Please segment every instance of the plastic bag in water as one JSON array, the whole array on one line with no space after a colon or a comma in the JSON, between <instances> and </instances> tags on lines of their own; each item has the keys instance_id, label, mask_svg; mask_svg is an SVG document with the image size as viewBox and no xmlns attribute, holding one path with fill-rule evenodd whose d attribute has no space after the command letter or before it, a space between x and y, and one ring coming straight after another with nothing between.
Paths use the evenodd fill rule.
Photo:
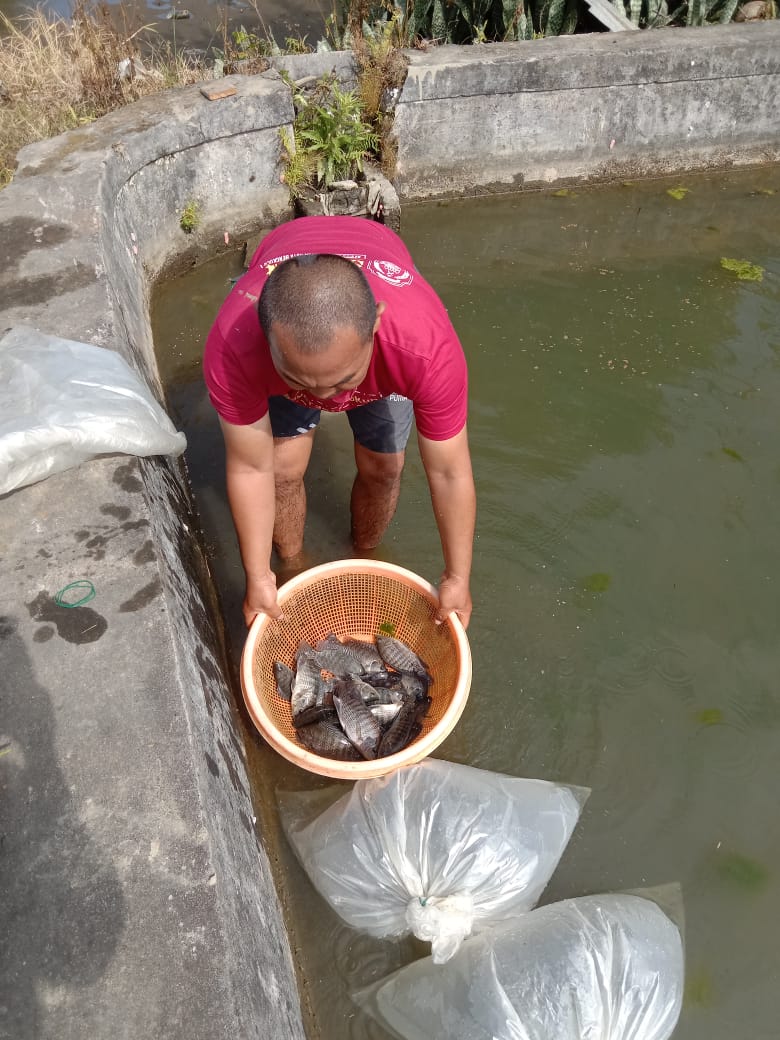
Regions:
<instances>
[{"instance_id":1,"label":"plastic bag in water","mask_svg":"<svg viewBox=\"0 0 780 1040\"><path fill-rule=\"evenodd\" d=\"M108 349L47 335L29 327L16 327L0 338L0 495L82 463L96 454L179 455L185 450L186 438L177 430L145 384L119 355Z\"/></svg>"},{"instance_id":2,"label":"plastic bag in water","mask_svg":"<svg viewBox=\"0 0 780 1040\"><path fill-rule=\"evenodd\" d=\"M282 797L282 820L288 839L317 890L348 924L379 938L412 934L432 944L433 960L439 964L449 959L471 931L525 912L536 904L566 847L589 791L531 779L521 779L437 760L429 759L384 777L355 782L354 789L310 822L305 821L307 795L289 795Z\"/></svg>"},{"instance_id":3,"label":"plastic bag in water","mask_svg":"<svg viewBox=\"0 0 780 1040\"><path fill-rule=\"evenodd\" d=\"M436 966L429 957L415 962L355 996L356 1002L401 1040L430 1040L435 1037L466 1040L667 1040L674 1029L682 1006L684 974L682 938L676 926L653 901L630 895L597 895L571 899L539 908L508 924L467 940L446 966Z\"/></svg>"}]
</instances>

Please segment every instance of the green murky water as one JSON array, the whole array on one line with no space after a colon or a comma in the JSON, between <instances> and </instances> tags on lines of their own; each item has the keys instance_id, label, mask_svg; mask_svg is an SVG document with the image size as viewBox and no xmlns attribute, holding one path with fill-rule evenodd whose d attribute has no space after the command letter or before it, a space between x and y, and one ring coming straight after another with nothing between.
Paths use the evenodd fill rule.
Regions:
<instances>
[{"instance_id":1,"label":"green murky water","mask_svg":"<svg viewBox=\"0 0 780 1040\"><path fill-rule=\"evenodd\" d=\"M686 1004L674 1040L768 1040L777 1036L780 825L776 806L780 752L780 537L780 453L780 170L585 190L563 197L537 194L406 207L404 237L419 266L446 302L469 357L471 378L470 432L479 497L472 627L474 680L467 710L439 756L486 769L589 786L593 793L544 900L675 882L683 887L687 960ZM285 763L250 735L251 765L289 918L292 944L312 1014L311 1036L330 1040L384 1037L351 1004L348 993L424 952L422 946L374 941L343 927L309 885L277 832L275 791L315 788L325 783ZM240 261L222 260L159 289L155 310L156 339L175 417L189 437L188 465L237 663L240 653L242 576L225 499L219 431L199 379L199 347ZM353 467L348 427L342 416L324 417L310 471L308 545L311 565L347 555L347 505ZM401 506L379 555L436 580L441 555L415 448L409 454ZM721 258L744 259L765 269L762 281L744 281L721 266ZM678 200L666 192L680 185L691 189Z\"/></svg>"}]
</instances>

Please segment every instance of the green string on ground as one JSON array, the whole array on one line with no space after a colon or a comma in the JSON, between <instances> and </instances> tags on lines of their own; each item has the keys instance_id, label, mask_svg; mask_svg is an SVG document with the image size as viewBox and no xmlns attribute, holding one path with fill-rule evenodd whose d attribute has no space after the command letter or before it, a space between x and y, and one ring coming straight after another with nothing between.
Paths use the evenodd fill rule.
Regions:
<instances>
[{"instance_id":1,"label":"green string on ground","mask_svg":"<svg viewBox=\"0 0 780 1040\"><path fill-rule=\"evenodd\" d=\"M70 583L56 593L54 598L56 605L67 608L74 608L82 605L88 602L94 598L96 594L95 586L87 579L81 579ZM80 590L83 590L84 594L79 598L73 599L72 595Z\"/></svg>"}]
</instances>

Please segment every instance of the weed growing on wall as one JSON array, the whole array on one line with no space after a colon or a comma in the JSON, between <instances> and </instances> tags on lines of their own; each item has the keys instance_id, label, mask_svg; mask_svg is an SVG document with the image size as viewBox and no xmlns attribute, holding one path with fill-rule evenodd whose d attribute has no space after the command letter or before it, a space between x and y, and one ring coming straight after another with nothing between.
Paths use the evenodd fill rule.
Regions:
<instances>
[{"instance_id":1,"label":"weed growing on wall","mask_svg":"<svg viewBox=\"0 0 780 1040\"><path fill-rule=\"evenodd\" d=\"M187 202L180 216L180 226L185 233L190 234L201 224L201 216L200 205L197 200L192 199Z\"/></svg>"}]
</instances>

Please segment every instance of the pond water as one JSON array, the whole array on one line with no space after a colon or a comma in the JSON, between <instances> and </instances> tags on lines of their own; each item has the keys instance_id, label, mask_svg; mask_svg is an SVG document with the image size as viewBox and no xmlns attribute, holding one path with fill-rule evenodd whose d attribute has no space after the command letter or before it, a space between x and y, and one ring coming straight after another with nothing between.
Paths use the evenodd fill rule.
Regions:
<instances>
[{"instance_id":1,"label":"pond water","mask_svg":"<svg viewBox=\"0 0 780 1040\"><path fill-rule=\"evenodd\" d=\"M242 27L264 39L270 32L282 48L287 37L303 38L313 50L318 40L325 37L325 19L331 12L331 5L324 0L231 0L106 0L106 5L119 29L131 34L144 25L150 29L138 38L143 48L164 41L176 50L187 49L223 48L223 26L227 25L230 33ZM38 6L50 15L70 18L76 0L0 0L0 12L13 19L24 17ZM186 17L172 18L173 11L186 13Z\"/></svg>"},{"instance_id":2,"label":"pond water","mask_svg":"<svg viewBox=\"0 0 780 1040\"><path fill-rule=\"evenodd\" d=\"M579 191L565 197L539 193L405 207L402 233L420 269L442 296L465 347L471 374L470 435L480 504L473 581L475 609L469 633L474 659L474 683L464 716L437 756L489 770L588 786L593 793L543 900L677 882L683 887L687 971L686 1002L674 1040L768 1040L777 1036L780 823L776 807L780 735L780 641L778 635L780 464L777 447L780 406L780 168ZM348 993L425 952L421 944L374 941L343 927L309 885L278 830L277 792L328 785L286 763L248 731L250 767L288 920L313 1039L383 1038L385 1034L354 1009ZM241 258L224 258L158 289L155 302L156 341L174 417L189 438L187 464L237 666L244 634L240 616L242 576L225 499L220 435L199 377L201 343ZM353 465L347 424L341 416L325 416L310 469L307 542L311 565L348 555L347 508ZM411 447L398 514L378 555L436 580L441 556L419 457ZM764 268L763 281L742 281L721 266L721 257L747 260ZM690 189L680 199L666 193L678 185Z\"/></svg>"}]
</instances>

